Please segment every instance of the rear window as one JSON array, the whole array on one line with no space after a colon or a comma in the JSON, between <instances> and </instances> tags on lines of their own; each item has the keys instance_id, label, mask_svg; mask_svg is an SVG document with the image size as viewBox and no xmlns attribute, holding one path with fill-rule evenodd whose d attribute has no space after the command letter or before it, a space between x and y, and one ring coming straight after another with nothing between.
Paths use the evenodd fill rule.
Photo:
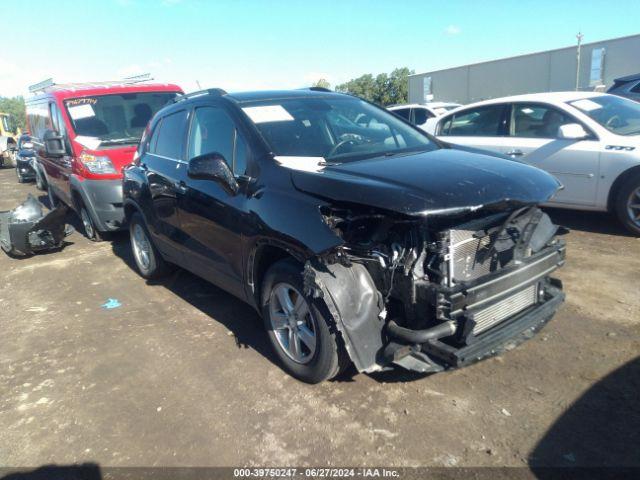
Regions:
<instances>
[{"instance_id":1,"label":"rear window","mask_svg":"<svg viewBox=\"0 0 640 480\"><path fill-rule=\"evenodd\" d=\"M177 95L173 92L144 92L140 93L113 94L78 98L66 100L65 105L76 136L89 137L99 140L101 145L130 144L138 143L147 124L154 114Z\"/></svg>"}]
</instances>

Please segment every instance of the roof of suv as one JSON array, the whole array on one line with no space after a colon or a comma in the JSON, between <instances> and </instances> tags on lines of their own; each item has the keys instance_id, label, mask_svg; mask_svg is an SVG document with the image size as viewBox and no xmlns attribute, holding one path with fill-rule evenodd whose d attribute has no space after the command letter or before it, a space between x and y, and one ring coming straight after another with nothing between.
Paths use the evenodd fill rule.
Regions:
<instances>
[{"instance_id":1,"label":"roof of suv","mask_svg":"<svg viewBox=\"0 0 640 480\"><path fill-rule=\"evenodd\" d=\"M333 97L337 95L348 96L344 94L328 90L309 88L310 89L290 90L276 90L258 91L236 92L230 93L224 96L239 103L259 101L284 99L293 98L324 97Z\"/></svg>"}]
</instances>

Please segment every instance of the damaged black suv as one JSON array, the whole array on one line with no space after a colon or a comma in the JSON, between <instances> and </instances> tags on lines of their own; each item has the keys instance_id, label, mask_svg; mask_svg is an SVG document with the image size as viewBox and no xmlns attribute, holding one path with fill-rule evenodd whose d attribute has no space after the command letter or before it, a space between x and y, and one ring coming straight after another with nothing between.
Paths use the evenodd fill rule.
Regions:
<instances>
[{"instance_id":1,"label":"damaged black suv","mask_svg":"<svg viewBox=\"0 0 640 480\"><path fill-rule=\"evenodd\" d=\"M357 97L313 89L229 94L217 89L181 96L151 119L133 164L125 169L123 185L133 253L139 271L146 278L159 277L174 263L191 271L251 304L260 313L277 356L292 375L306 382L318 382L334 377L351 362L363 373L399 366L415 371L434 372L471 363L527 338L549 321L564 298L560 282L549 275L564 263L565 247L557 228L537 206L549 200L561 185L546 172L517 162L448 148L390 113Z\"/></svg>"}]
</instances>

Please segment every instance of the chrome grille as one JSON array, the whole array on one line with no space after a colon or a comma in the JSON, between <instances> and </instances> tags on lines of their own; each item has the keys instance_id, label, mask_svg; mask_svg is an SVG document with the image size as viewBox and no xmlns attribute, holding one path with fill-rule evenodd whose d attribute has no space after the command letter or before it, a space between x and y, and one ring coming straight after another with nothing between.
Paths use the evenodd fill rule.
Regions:
<instances>
[{"instance_id":1,"label":"chrome grille","mask_svg":"<svg viewBox=\"0 0 640 480\"><path fill-rule=\"evenodd\" d=\"M486 330L532 305L536 303L538 289L537 284L535 284L486 308L473 313L473 317L476 323L473 330L476 335Z\"/></svg>"}]
</instances>

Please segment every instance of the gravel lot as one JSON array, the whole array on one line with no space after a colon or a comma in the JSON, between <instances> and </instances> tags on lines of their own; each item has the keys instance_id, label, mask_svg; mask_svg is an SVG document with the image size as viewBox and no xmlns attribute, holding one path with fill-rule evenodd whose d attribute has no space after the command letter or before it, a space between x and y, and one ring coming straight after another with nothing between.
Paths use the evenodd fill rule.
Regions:
<instances>
[{"instance_id":1,"label":"gravel lot","mask_svg":"<svg viewBox=\"0 0 640 480\"><path fill-rule=\"evenodd\" d=\"M568 299L554 320L533 339L507 354L461 369L427 377L400 371L377 375L350 375L313 387L298 382L278 368L254 310L228 294L182 270L159 284L148 284L133 270L127 235L117 235L110 242L92 243L76 231L63 251L17 260L0 254L0 466L28 466L93 462L103 466L141 466L340 465L413 466L640 465L640 408L638 404L640 378L640 240L628 235L607 215L552 210L555 220L569 227L567 264L560 273ZM18 185L13 170L0 170L0 210L12 209L30 192L46 198L31 185ZM101 307L111 297L123 305L110 311Z\"/></svg>"}]
</instances>

